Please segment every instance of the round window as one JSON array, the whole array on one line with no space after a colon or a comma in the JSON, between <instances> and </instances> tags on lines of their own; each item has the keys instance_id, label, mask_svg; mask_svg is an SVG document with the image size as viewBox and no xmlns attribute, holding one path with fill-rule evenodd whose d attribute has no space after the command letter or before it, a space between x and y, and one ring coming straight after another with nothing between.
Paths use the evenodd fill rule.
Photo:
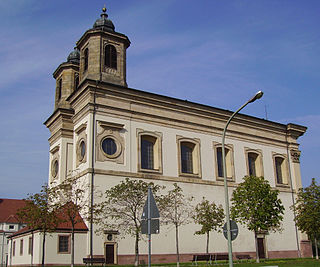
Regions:
<instances>
[{"instance_id":1,"label":"round window","mask_svg":"<svg viewBox=\"0 0 320 267\"><path fill-rule=\"evenodd\" d=\"M112 236L113 238L112 234L108 234L107 236L107 240L110 241L112 241Z\"/></svg>"},{"instance_id":2,"label":"round window","mask_svg":"<svg viewBox=\"0 0 320 267\"><path fill-rule=\"evenodd\" d=\"M52 165L52 173L53 177L56 177L58 173L59 169L59 167L58 160L54 160L53 164Z\"/></svg>"},{"instance_id":3,"label":"round window","mask_svg":"<svg viewBox=\"0 0 320 267\"><path fill-rule=\"evenodd\" d=\"M112 138L109 137L105 138L102 142L102 148L104 152L105 153L109 156L110 156L114 155L117 151L117 146L116 141Z\"/></svg>"},{"instance_id":4,"label":"round window","mask_svg":"<svg viewBox=\"0 0 320 267\"><path fill-rule=\"evenodd\" d=\"M86 145L84 141L82 140L79 145L79 157L80 161L83 160L86 152Z\"/></svg>"}]
</instances>

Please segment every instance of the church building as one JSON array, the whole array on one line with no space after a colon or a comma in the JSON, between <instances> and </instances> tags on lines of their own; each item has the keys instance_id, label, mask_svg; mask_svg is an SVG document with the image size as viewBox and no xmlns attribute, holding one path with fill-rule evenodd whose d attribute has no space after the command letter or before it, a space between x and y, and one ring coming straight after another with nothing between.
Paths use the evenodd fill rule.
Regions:
<instances>
[{"instance_id":1,"label":"church building","mask_svg":"<svg viewBox=\"0 0 320 267\"><path fill-rule=\"evenodd\" d=\"M75 49L69 55L66 62L61 63L53 74L56 84L53 114L44 122L50 132L49 184L62 182L69 177L78 176L103 192L126 179L139 179L165 186L170 191L176 182L183 190L186 196L194 197L196 204L204 197L208 200L224 206L224 190L221 141L223 129L232 112L227 110L139 90L128 87L126 76L126 52L131 43L127 36L116 31L114 24L108 17L105 7L99 19L77 40ZM279 196L285 208L282 233L262 233L258 236L260 257L269 258L307 257L311 256L310 244L306 236L299 232L294 223L294 214L290 207L293 203L297 190L302 186L301 182L298 138L306 132L306 127L292 123L282 124L238 113L229 126L226 138L226 159L229 196L246 175L264 176L272 187L280 191ZM92 228L89 221L85 221L86 227L79 231L75 251L75 264L83 264L82 259L89 256L91 249L94 257L105 258L108 264L134 264L134 238L130 236L123 237L117 229L105 229L103 233L97 234L95 224ZM152 263L175 262L175 228L161 225L160 233L152 236ZM180 228L179 238L181 262L191 261L192 255L205 253L205 236L193 235L201 227L192 223ZM243 254L255 256L255 247L254 234L239 224L239 236L232 242L234 255ZM51 239L47 237L48 248L46 256L46 264L61 265L67 264L66 256L70 250L59 253L60 239L58 234ZM209 253L224 253L228 251L227 242L222 233L211 233ZM140 254L146 263L148 251L148 244L146 240L140 240ZM16 252L11 258L10 265L23 265L23 260ZM11 238L16 245L21 244L19 240L28 237L28 233L20 233ZM61 239L67 248L70 243L70 236ZM41 264L40 257L33 257L33 265ZM25 264L31 263L29 258Z\"/></svg>"}]
</instances>

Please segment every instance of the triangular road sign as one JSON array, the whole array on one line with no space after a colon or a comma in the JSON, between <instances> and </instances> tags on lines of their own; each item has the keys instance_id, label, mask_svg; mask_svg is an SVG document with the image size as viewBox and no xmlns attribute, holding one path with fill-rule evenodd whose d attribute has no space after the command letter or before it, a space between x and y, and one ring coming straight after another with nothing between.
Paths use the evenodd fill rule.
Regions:
<instances>
[{"instance_id":1,"label":"triangular road sign","mask_svg":"<svg viewBox=\"0 0 320 267\"><path fill-rule=\"evenodd\" d=\"M160 216L159 211L154 198L152 191L150 189L150 194L149 192L148 197L144 206L143 211L141 218L145 220L148 219L148 199L150 195L150 217L151 219L155 218L159 218Z\"/></svg>"}]
</instances>

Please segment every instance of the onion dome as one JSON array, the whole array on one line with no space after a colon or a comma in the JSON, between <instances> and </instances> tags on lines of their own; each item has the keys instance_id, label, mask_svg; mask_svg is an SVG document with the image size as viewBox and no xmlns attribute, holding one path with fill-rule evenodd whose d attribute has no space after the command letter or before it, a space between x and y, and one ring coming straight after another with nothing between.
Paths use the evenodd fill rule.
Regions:
<instances>
[{"instance_id":1,"label":"onion dome","mask_svg":"<svg viewBox=\"0 0 320 267\"><path fill-rule=\"evenodd\" d=\"M115 32L115 27L112 21L108 19L108 15L106 13L107 8L106 10L105 6L102 10L104 12L101 14L101 18L97 19L94 24L93 27L95 29L101 29L105 31Z\"/></svg>"},{"instance_id":2,"label":"onion dome","mask_svg":"<svg viewBox=\"0 0 320 267\"><path fill-rule=\"evenodd\" d=\"M67 62L73 62L71 63L79 64L80 62L80 52L77 48L76 46L72 52L71 52L67 58Z\"/></svg>"}]
</instances>

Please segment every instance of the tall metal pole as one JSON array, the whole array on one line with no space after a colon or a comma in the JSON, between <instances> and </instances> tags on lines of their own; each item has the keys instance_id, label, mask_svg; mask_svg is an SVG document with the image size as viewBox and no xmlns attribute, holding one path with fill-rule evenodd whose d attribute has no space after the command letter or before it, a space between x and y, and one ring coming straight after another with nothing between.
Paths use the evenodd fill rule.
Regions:
<instances>
[{"instance_id":1,"label":"tall metal pole","mask_svg":"<svg viewBox=\"0 0 320 267\"><path fill-rule=\"evenodd\" d=\"M147 216L148 220L148 267L152 266L151 265L151 188L149 185L148 190L148 197L147 195L148 203L147 201L148 209L148 218Z\"/></svg>"},{"instance_id":2,"label":"tall metal pole","mask_svg":"<svg viewBox=\"0 0 320 267\"><path fill-rule=\"evenodd\" d=\"M3 266L4 252L4 242L5 232L3 232L2 245L1 260L1 266Z\"/></svg>"},{"instance_id":3,"label":"tall metal pole","mask_svg":"<svg viewBox=\"0 0 320 267\"><path fill-rule=\"evenodd\" d=\"M222 152L223 172L224 181L225 197L225 209L226 211L227 229L228 249L229 267L233 267L232 250L232 244L230 226L230 218L229 201L228 192L227 177L226 170L225 149L225 137L227 128L231 121L237 113L238 113L248 104L253 102L258 99L262 97L263 93L262 91L258 91L254 97L253 97L249 100L230 116L224 128L222 138Z\"/></svg>"}]
</instances>

